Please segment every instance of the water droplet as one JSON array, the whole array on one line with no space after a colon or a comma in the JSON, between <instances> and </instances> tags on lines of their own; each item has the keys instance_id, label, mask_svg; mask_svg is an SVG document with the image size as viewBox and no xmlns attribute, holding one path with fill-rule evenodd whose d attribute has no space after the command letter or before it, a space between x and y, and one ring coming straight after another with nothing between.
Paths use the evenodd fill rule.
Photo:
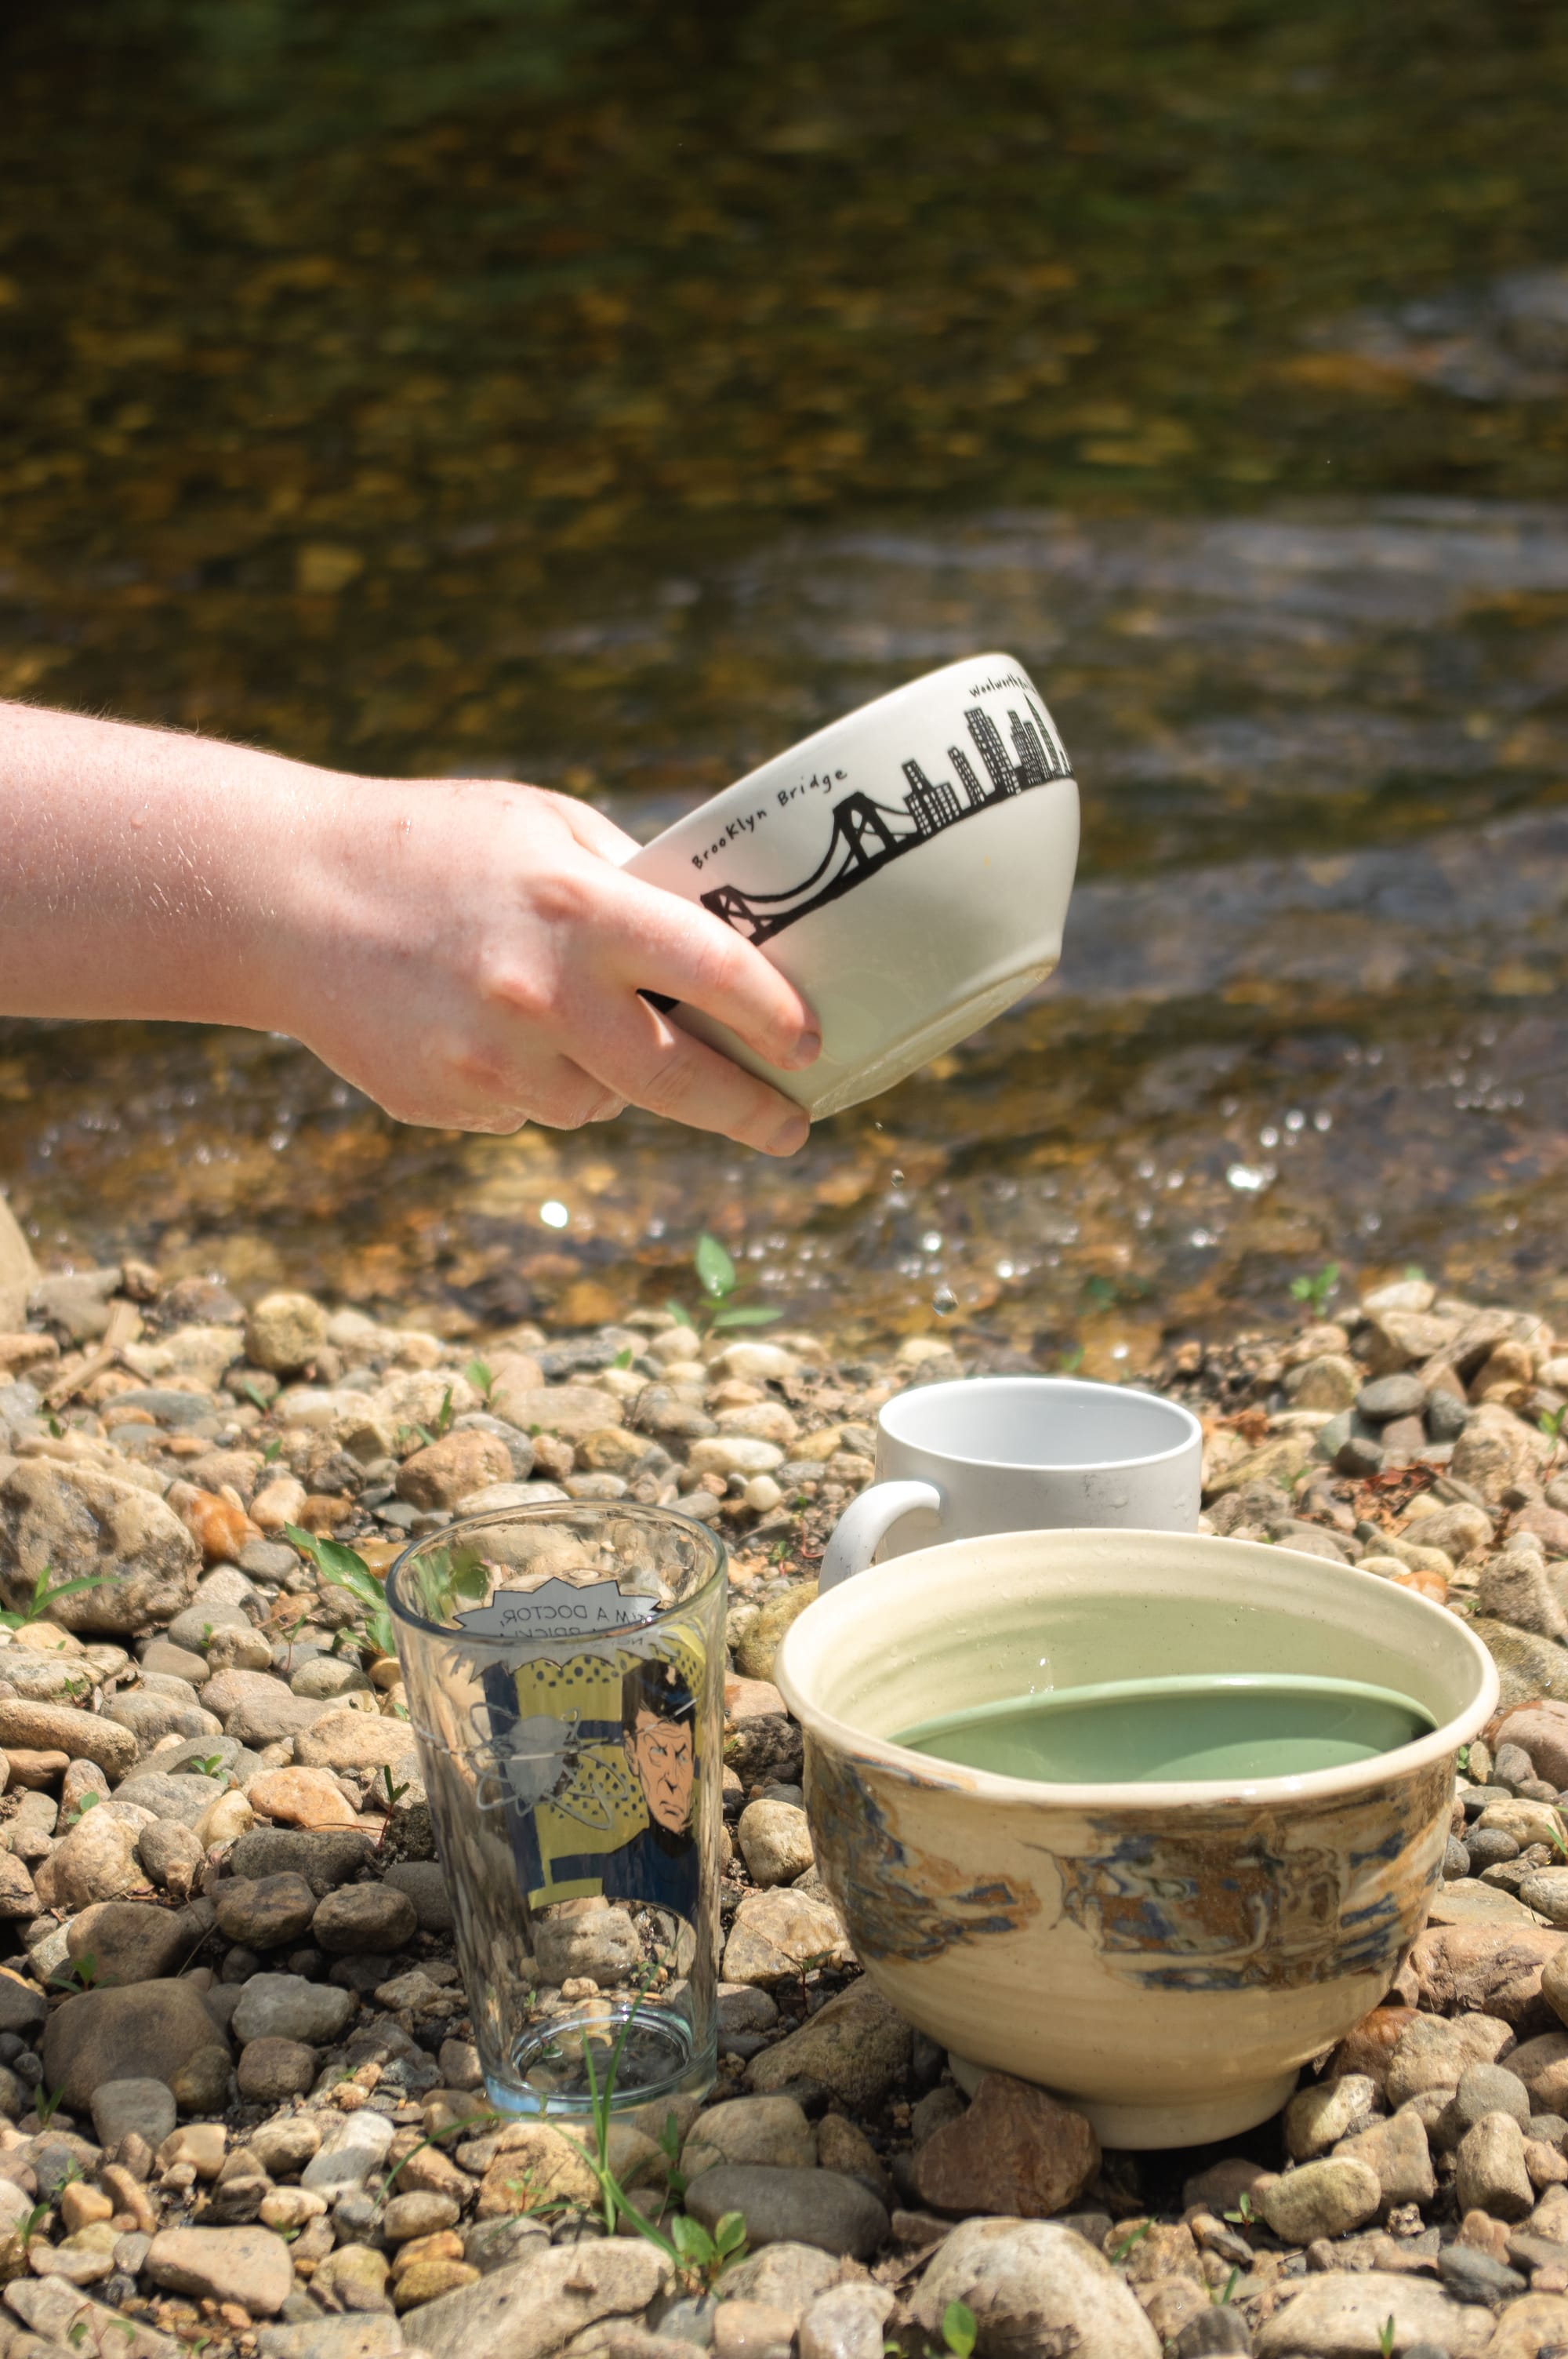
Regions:
<instances>
[{"instance_id":1,"label":"water droplet","mask_svg":"<svg viewBox=\"0 0 1568 2359\"><path fill-rule=\"evenodd\" d=\"M544 1224L553 1229L564 1229L569 1223L570 1214L565 1204L557 1200L549 1200L540 1207L540 1219Z\"/></svg>"},{"instance_id":2,"label":"water droplet","mask_svg":"<svg viewBox=\"0 0 1568 2359\"><path fill-rule=\"evenodd\" d=\"M958 1308L957 1297L949 1287L942 1286L937 1288L932 1299L933 1308L939 1316L945 1317L949 1315Z\"/></svg>"}]
</instances>

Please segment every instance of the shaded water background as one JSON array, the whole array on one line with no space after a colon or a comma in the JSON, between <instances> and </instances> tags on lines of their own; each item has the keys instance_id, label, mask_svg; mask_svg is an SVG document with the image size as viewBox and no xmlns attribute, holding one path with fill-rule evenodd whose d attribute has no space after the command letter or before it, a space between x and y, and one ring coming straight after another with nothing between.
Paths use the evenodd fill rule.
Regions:
<instances>
[{"instance_id":1,"label":"shaded water background","mask_svg":"<svg viewBox=\"0 0 1568 2359\"><path fill-rule=\"evenodd\" d=\"M340 0L68 0L13 15L0 41L0 692L200 727L361 771L520 776L591 796L642 835L824 719L937 662L992 647L1021 656L1044 685L1083 781L1086 847L1062 973L1040 997L886 1098L827 1123L788 1168L633 1114L605 1129L496 1141L398 1129L287 1041L174 1027L0 1028L0 1180L51 1258L123 1254L396 1305L585 1321L678 1287L697 1229L719 1229L779 1305L866 1337L936 1324L1136 1367L1166 1326L1226 1326L1279 1309L1303 1269L1422 1267L1475 1291L1560 1299L1568 1066L1568 158L1559 123L1568 24L1544 5L1107 5L1093 10L838 0L803 16L776 0L389 0L369 12Z\"/></svg>"}]
</instances>

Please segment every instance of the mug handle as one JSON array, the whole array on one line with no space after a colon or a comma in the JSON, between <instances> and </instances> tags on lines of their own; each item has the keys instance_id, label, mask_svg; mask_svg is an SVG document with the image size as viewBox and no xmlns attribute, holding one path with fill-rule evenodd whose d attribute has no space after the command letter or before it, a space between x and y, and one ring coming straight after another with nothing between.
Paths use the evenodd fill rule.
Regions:
<instances>
[{"instance_id":1,"label":"mug handle","mask_svg":"<svg viewBox=\"0 0 1568 2359\"><path fill-rule=\"evenodd\" d=\"M906 1515L922 1511L939 1516L945 1505L943 1493L930 1483L904 1480L875 1483L847 1508L835 1527L824 1553L819 1572L819 1596L869 1567L886 1533Z\"/></svg>"}]
</instances>

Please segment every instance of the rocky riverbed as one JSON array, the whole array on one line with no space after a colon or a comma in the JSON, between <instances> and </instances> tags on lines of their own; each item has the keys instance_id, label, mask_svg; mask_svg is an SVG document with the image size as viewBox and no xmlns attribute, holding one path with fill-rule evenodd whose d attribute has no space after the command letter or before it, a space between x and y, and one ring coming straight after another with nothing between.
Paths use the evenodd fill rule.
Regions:
<instances>
[{"instance_id":1,"label":"rocky riverbed","mask_svg":"<svg viewBox=\"0 0 1568 2359\"><path fill-rule=\"evenodd\" d=\"M937 2050L860 1981L813 1863L794 1731L769 1673L834 1518L871 1475L875 1411L893 1389L962 1371L938 1339L848 1361L809 1332L726 1340L648 1310L586 1332L436 1334L287 1292L243 1304L221 1285L132 1265L41 1277L0 1212L0 2359L176 2359L178 2348L262 2359L871 2359L964 2346L971 2314L981 2356L1083 2353L1087 2359L1444 2352L1519 2359L1568 2343L1568 1875L1559 1809L1568 1779L1568 1473L1557 1473L1568 1356L1532 1309L1450 1300L1412 1278L1297 1330L1168 1351L1149 1379L1205 1417L1206 1524L1358 1565L1471 1616L1502 1667L1503 1712L1469 1754L1431 1923L1382 2004L1266 2128L1227 2147L1168 2157L1102 2154L1087 2122L1026 2084L992 2073L966 2099ZM560 1495L673 1504L719 1527L732 1548L719 2084L678 2120L687 2214L745 2213L750 2249L709 2290L633 2234L605 2237L571 2129L488 2117L395 1663L369 1644L357 1603L282 1536L287 1526L351 1542L373 1569L460 1510ZM622 2165L651 2214L665 2201L669 2158L645 2140ZM605 1908L603 1981L620 1970ZM593 1980L594 1911L577 1962Z\"/></svg>"}]
</instances>

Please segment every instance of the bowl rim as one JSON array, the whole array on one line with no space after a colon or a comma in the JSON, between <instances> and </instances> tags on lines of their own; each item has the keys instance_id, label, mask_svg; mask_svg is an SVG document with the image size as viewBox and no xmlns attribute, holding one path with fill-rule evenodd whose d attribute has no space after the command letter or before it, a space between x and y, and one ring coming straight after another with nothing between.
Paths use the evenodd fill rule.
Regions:
<instances>
[{"instance_id":1,"label":"bowl rim","mask_svg":"<svg viewBox=\"0 0 1568 2359\"><path fill-rule=\"evenodd\" d=\"M648 842L627 855L623 864L630 874L638 874L638 862L676 847L688 830L722 820L733 797L750 799L758 790L760 782L780 764L818 759L827 744L853 724L889 719L892 708L935 690L979 665L1011 667L1029 681L1035 694L1047 702L1021 658L994 649L968 655L926 671L834 718L801 740L784 747L676 819ZM1076 773L1070 761L1065 775L1053 783L1076 785ZM799 816L816 808L809 800L799 805Z\"/></svg>"},{"instance_id":2,"label":"bowl rim","mask_svg":"<svg viewBox=\"0 0 1568 2359\"><path fill-rule=\"evenodd\" d=\"M1065 1375L1039 1374L989 1375L981 1373L926 1386L910 1385L890 1397L877 1413L877 1425L900 1445L957 1466L1034 1475L1076 1475L1144 1473L1173 1462L1203 1444L1202 1422L1188 1407L1142 1387ZM1056 1462L980 1456L925 1440L892 1423L890 1414L965 1391L976 1386L1054 1388L1080 1395L1107 1396L1153 1404L1184 1426L1180 1438L1166 1448L1140 1454Z\"/></svg>"},{"instance_id":3,"label":"bowl rim","mask_svg":"<svg viewBox=\"0 0 1568 2359\"><path fill-rule=\"evenodd\" d=\"M849 1616L858 1595L870 1609L895 1610L898 1589L917 1568L929 1576L934 1560L1006 1542L1031 1541L1056 1556L1145 1541L1183 1553L1234 1550L1268 1565L1294 1564L1334 1591L1349 1582L1380 1579L1295 1549L1217 1535L1097 1527L989 1534L911 1552L860 1572L813 1601L786 1631L775 1658L772 1679L808 1737L832 1746L854 1764L888 1770L904 1782L1001 1802L1084 1813L1119 1810L1149 1811L1186 1805L1245 1804L1256 1808L1336 1800L1414 1775L1451 1756L1483 1728L1498 1708L1499 1669L1479 1638L1459 1617L1417 1593L1384 1583L1416 1624L1441 1616L1442 1636L1469 1656L1478 1674L1476 1694L1469 1705L1424 1736L1364 1762L1292 1777L1067 1784L1024 1779L946 1763L859 1728L806 1699L795 1673L795 1657ZM812 1616L819 1616L816 1632L801 1636Z\"/></svg>"}]
</instances>

